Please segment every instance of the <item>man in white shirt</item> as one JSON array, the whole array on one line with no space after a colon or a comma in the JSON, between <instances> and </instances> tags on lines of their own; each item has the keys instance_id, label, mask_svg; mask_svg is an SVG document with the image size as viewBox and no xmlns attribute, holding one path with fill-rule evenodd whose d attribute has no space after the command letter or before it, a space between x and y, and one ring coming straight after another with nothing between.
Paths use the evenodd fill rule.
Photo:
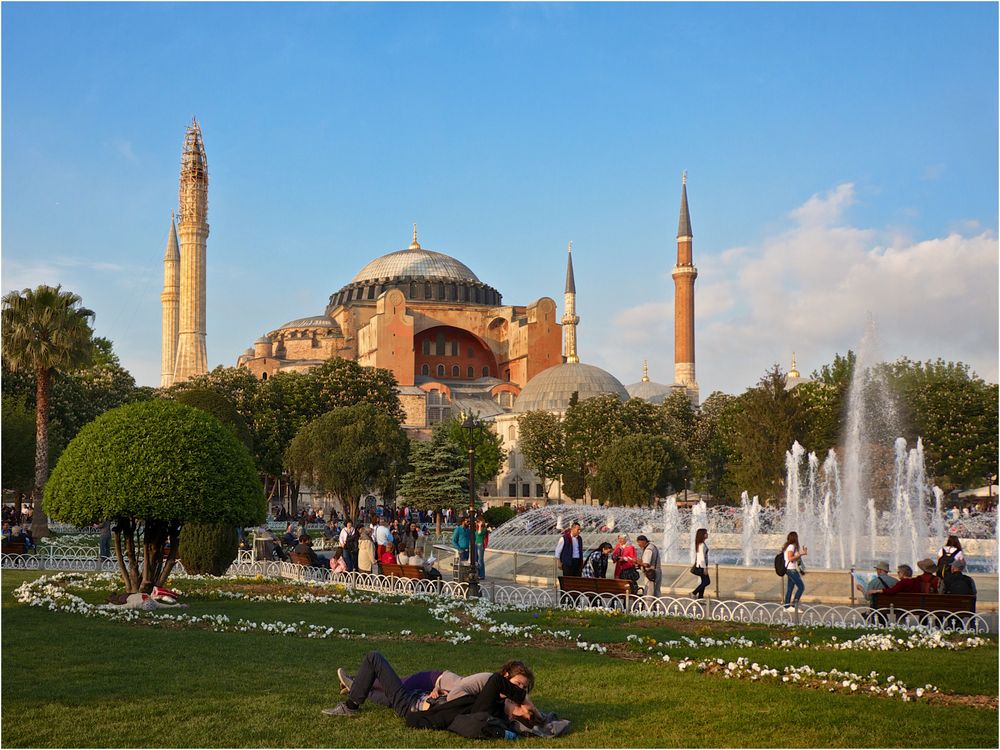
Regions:
<instances>
[{"instance_id":1,"label":"man in white shirt","mask_svg":"<svg viewBox=\"0 0 1000 750\"><path fill-rule=\"evenodd\" d=\"M555 554L559 568L565 576L574 576L578 577L582 575L583 561L583 541L580 535L581 526L579 522L573 522L569 530L560 537L555 549Z\"/></svg>"}]
</instances>

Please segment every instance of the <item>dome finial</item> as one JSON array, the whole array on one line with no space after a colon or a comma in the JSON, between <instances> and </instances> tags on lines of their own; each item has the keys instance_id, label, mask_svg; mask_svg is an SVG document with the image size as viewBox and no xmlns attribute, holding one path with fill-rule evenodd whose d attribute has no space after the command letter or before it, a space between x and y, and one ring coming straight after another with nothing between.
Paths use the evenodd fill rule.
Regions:
<instances>
[{"instance_id":1,"label":"dome finial","mask_svg":"<svg viewBox=\"0 0 1000 750\"><path fill-rule=\"evenodd\" d=\"M643 359L643 369L642 382L649 382L647 360Z\"/></svg>"},{"instance_id":2,"label":"dome finial","mask_svg":"<svg viewBox=\"0 0 1000 750\"><path fill-rule=\"evenodd\" d=\"M791 367L788 373L788 378L800 378L800 374L797 369L796 360L796 356L793 350L791 360Z\"/></svg>"},{"instance_id":3,"label":"dome finial","mask_svg":"<svg viewBox=\"0 0 1000 750\"><path fill-rule=\"evenodd\" d=\"M413 225L413 238L411 243L408 249L415 250L422 249L417 239L417 226L415 222Z\"/></svg>"}]
</instances>

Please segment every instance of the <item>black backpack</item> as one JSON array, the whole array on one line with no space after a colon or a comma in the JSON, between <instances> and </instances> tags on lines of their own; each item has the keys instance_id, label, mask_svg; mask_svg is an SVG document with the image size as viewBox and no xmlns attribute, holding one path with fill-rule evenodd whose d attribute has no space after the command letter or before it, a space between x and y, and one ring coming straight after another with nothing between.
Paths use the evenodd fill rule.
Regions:
<instances>
[{"instance_id":1,"label":"black backpack","mask_svg":"<svg viewBox=\"0 0 1000 750\"><path fill-rule=\"evenodd\" d=\"M938 577L943 579L950 571L950 567L956 556L957 556L958 550L953 551L955 552L945 554L940 557L937 562L935 574Z\"/></svg>"},{"instance_id":2,"label":"black backpack","mask_svg":"<svg viewBox=\"0 0 1000 750\"><path fill-rule=\"evenodd\" d=\"M509 728L506 722L497 718L487 711L482 711L457 715L448 727L449 730L469 739L504 739Z\"/></svg>"},{"instance_id":3,"label":"black backpack","mask_svg":"<svg viewBox=\"0 0 1000 750\"><path fill-rule=\"evenodd\" d=\"M774 561L775 573L780 577L784 577L786 573L786 567L784 559L784 552L782 551L775 556Z\"/></svg>"}]
</instances>

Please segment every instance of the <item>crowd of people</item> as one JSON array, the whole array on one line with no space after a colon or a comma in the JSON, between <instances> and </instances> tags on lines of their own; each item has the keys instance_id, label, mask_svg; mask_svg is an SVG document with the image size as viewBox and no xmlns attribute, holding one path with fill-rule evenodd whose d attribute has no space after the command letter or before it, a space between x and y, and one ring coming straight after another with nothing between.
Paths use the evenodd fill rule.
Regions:
<instances>
[{"instance_id":1,"label":"crowd of people","mask_svg":"<svg viewBox=\"0 0 1000 750\"><path fill-rule=\"evenodd\" d=\"M614 562L614 578L629 581L631 593L657 597L661 596L662 578L659 549L643 534L637 535L634 546L627 534L617 534L617 544L613 547L609 541L604 541L587 554L581 531L581 523L574 521L561 535L554 550L557 566L562 576L576 576L606 578L609 561Z\"/></svg>"},{"instance_id":2,"label":"crowd of people","mask_svg":"<svg viewBox=\"0 0 1000 750\"><path fill-rule=\"evenodd\" d=\"M858 586L866 600L870 601L873 593L880 592L889 595L897 593L948 594L977 595L976 583L966 572L967 562L960 540L956 535L950 535L937 553L937 560L925 558L915 562L920 574L915 576L912 566L904 563L897 566L896 577L889 574L889 563L883 559L874 563L875 574L864 587Z\"/></svg>"}]
</instances>

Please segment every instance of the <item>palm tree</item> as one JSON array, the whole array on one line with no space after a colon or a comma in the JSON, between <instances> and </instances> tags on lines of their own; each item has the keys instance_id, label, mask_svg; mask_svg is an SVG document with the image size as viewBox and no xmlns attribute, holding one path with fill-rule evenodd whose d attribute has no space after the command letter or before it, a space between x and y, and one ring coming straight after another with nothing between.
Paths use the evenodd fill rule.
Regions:
<instances>
[{"instance_id":1,"label":"palm tree","mask_svg":"<svg viewBox=\"0 0 1000 750\"><path fill-rule=\"evenodd\" d=\"M2 298L2 336L3 360L11 370L33 372L36 380L36 417L35 478L32 491L33 505L32 535L37 541L48 534L47 517L41 507L41 492L48 475L48 415L52 380L57 372L76 369L89 363L93 352L91 321L94 312L80 306L82 299L78 294L61 290L61 285L54 287L41 285L36 288L10 292Z\"/></svg>"}]
</instances>

